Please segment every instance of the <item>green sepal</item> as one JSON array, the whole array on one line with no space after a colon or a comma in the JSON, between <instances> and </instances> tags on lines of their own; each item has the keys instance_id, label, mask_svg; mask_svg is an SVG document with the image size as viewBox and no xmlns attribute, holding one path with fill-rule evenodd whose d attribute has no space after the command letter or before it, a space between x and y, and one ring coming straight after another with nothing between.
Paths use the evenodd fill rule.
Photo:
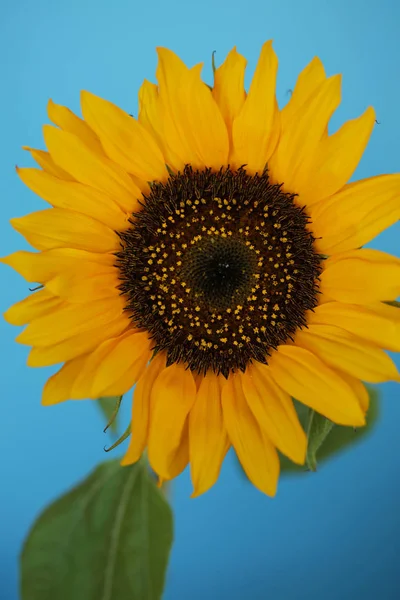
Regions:
<instances>
[{"instance_id":1,"label":"green sepal","mask_svg":"<svg viewBox=\"0 0 400 600\"><path fill-rule=\"evenodd\" d=\"M319 447L317 453L318 465L356 444L367 437L374 429L379 418L379 394L375 387L367 385L370 401L369 409L366 418L366 425L356 429L346 426L334 425ZM281 469L282 474L286 475L301 474L309 470L309 466L298 465L289 460L286 456L280 455ZM307 432L309 417L310 410L306 407L298 402L294 401L295 406L301 423Z\"/></svg>"},{"instance_id":2,"label":"green sepal","mask_svg":"<svg viewBox=\"0 0 400 600\"><path fill-rule=\"evenodd\" d=\"M129 424L129 425L123 434L119 437L117 441L113 443L110 447L106 448L107 447L104 448L105 452L109 452L117 447L124 441L128 438L131 432L131 424Z\"/></svg>"},{"instance_id":3,"label":"green sepal","mask_svg":"<svg viewBox=\"0 0 400 600\"><path fill-rule=\"evenodd\" d=\"M367 385L370 401L369 409L367 414L365 427L356 428L330 424L331 422L294 399L294 405L301 424L304 430L308 432L309 441L306 461L306 465L297 465L285 456L279 453L280 462L282 475L299 475L311 470L315 470L317 459L319 465L328 459L342 452L366 437L372 432L379 418L379 395L376 389ZM246 474L237 459L237 464L241 474L247 480ZM309 419L313 413L313 420ZM329 422L323 424L324 420Z\"/></svg>"},{"instance_id":4,"label":"green sepal","mask_svg":"<svg viewBox=\"0 0 400 600\"><path fill-rule=\"evenodd\" d=\"M217 69L215 62L215 56L216 52L215 49L212 53L212 68L213 74L214 76Z\"/></svg>"},{"instance_id":5,"label":"green sepal","mask_svg":"<svg viewBox=\"0 0 400 600\"><path fill-rule=\"evenodd\" d=\"M120 467L118 459L101 464L79 485L47 507L33 526L24 544L21 556L21 600L28 600L131 600L157 600L161 599L169 554L173 538L173 522L172 513L163 493L158 488L143 459L130 467Z\"/></svg>"},{"instance_id":6,"label":"green sepal","mask_svg":"<svg viewBox=\"0 0 400 600\"><path fill-rule=\"evenodd\" d=\"M107 423L106 427L104 429L104 433L110 428L111 431L116 434L118 431L118 421L117 417L122 400L123 396L119 396L101 397L97 399L97 404L103 413L106 419Z\"/></svg>"},{"instance_id":7,"label":"green sepal","mask_svg":"<svg viewBox=\"0 0 400 600\"><path fill-rule=\"evenodd\" d=\"M332 430L334 423L325 417L310 409L307 436L307 445L306 464L310 471L317 471L317 453L329 434Z\"/></svg>"},{"instance_id":8,"label":"green sepal","mask_svg":"<svg viewBox=\"0 0 400 600\"><path fill-rule=\"evenodd\" d=\"M396 307L396 308L400 308L400 302L398 301L388 301L384 302L385 304Z\"/></svg>"}]
</instances>

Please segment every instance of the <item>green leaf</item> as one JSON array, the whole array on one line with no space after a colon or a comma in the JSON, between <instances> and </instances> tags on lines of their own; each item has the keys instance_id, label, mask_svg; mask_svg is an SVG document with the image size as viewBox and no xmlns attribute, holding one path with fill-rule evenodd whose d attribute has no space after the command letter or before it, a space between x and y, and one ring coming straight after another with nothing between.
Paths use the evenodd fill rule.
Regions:
<instances>
[{"instance_id":1,"label":"green leaf","mask_svg":"<svg viewBox=\"0 0 400 600\"><path fill-rule=\"evenodd\" d=\"M75 488L48 507L35 523L24 545L21 557L21 600L157 600L161 599L168 559L173 537L173 523L171 509L149 473L145 462L142 460L130 467L121 467L118 461L105 462L96 468L92 474Z\"/></svg>"},{"instance_id":2,"label":"green leaf","mask_svg":"<svg viewBox=\"0 0 400 600\"><path fill-rule=\"evenodd\" d=\"M320 448L332 430L334 423L325 417L312 410L310 412L307 437L308 441L306 460L306 464L311 471L317 471L317 453Z\"/></svg>"},{"instance_id":3,"label":"green leaf","mask_svg":"<svg viewBox=\"0 0 400 600\"><path fill-rule=\"evenodd\" d=\"M379 395L376 389L370 386L366 386L369 392L370 398L370 405L367 417L367 424L363 427L356 429L349 427L334 425L329 434L324 440L323 444L318 448L318 464L319 464L347 449L369 435L374 429L379 417ZM308 470L303 466L294 464L286 456L280 456L281 464L281 472L284 474L300 474ZM298 411L300 421L305 429L307 429L307 417L308 409L295 401L296 410Z\"/></svg>"},{"instance_id":4,"label":"green leaf","mask_svg":"<svg viewBox=\"0 0 400 600\"><path fill-rule=\"evenodd\" d=\"M118 431L118 421L117 417L119 408L122 401L122 396L113 396L111 397L103 397L99 398L96 402L100 409L104 415L107 424L105 430L105 431L109 428L115 435Z\"/></svg>"}]
</instances>

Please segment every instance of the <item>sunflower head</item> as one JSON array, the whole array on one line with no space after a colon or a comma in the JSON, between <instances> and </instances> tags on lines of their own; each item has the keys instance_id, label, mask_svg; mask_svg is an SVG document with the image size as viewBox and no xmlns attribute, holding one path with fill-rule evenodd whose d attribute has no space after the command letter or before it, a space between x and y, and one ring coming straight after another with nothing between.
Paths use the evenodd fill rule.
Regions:
<instances>
[{"instance_id":1,"label":"sunflower head","mask_svg":"<svg viewBox=\"0 0 400 600\"><path fill-rule=\"evenodd\" d=\"M253 359L265 363L271 351L292 337L296 330L306 324L306 313L317 305L318 279L321 270L319 257L314 248L312 233L307 228L308 218L304 210L295 204L293 195L282 192L281 186L271 184L267 173L251 176L242 168L233 173L228 167L215 172L208 168L194 171L189 165L182 171L171 175L166 183L154 183L142 203L141 210L132 215L129 228L120 233L122 249L117 253L117 264L122 282L120 289L128 300L126 308L134 324L150 332L156 352L165 351L167 364L182 363L195 373L205 375L209 370L226 378L239 370L244 371Z\"/></svg>"},{"instance_id":2,"label":"sunflower head","mask_svg":"<svg viewBox=\"0 0 400 600\"><path fill-rule=\"evenodd\" d=\"M27 363L32 366L63 364L44 386L43 403L126 394L135 384L130 443L122 464L136 462L147 446L151 466L161 479L172 479L190 463L195 495L214 485L227 450L233 446L250 480L267 495L275 494L279 471L279 451L302 465L308 444L293 404L292 397L340 425L363 426L369 398L364 383L400 379L396 367L384 350L400 350L400 319L396 308L387 304L400 294L400 261L392 255L361 247L400 217L400 175L384 175L348 184L370 137L375 117L371 108L329 136L328 123L340 100L340 77L327 77L320 61L314 58L300 75L288 104L280 110L276 102L275 87L278 62L270 42L265 43L248 92L244 88L245 59L233 49L215 73L212 87L201 80L201 64L189 69L174 53L160 47L156 85L145 81L139 92L139 114L136 119L106 100L84 91L81 100L83 118L50 101L48 111L53 125L43 128L48 151L29 149L40 168L18 168L19 177L51 207L11 222L38 252L19 251L2 260L42 288L9 309L4 316L12 325L27 325L17 341L32 346Z\"/></svg>"}]
</instances>

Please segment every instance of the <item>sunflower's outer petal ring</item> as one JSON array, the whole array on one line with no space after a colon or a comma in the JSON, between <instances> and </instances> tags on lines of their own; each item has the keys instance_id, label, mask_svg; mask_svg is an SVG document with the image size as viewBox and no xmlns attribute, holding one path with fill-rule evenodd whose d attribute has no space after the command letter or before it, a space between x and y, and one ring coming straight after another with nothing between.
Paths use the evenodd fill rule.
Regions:
<instances>
[{"instance_id":1,"label":"sunflower's outer petal ring","mask_svg":"<svg viewBox=\"0 0 400 600\"><path fill-rule=\"evenodd\" d=\"M128 448L126 453L121 462L124 466L137 462L141 456L147 444L151 406L150 402L151 394L151 390L156 379L162 370L165 369L166 359L164 353L158 353L151 361L149 365L140 378L135 388L132 407L131 434Z\"/></svg>"},{"instance_id":2,"label":"sunflower's outer petal ring","mask_svg":"<svg viewBox=\"0 0 400 600\"><path fill-rule=\"evenodd\" d=\"M247 368L245 373L241 374L242 386L246 400L259 425L274 445L294 462L300 464L304 464L307 445L307 439L298 419L291 397L278 386L273 379L267 366L260 363L254 362L254 364Z\"/></svg>"},{"instance_id":3,"label":"sunflower's outer petal ring","mask_svg":"<svg viewBox=\"0 0 400 600\"><path fill-rule=\"evenodd\" d=\"M50 98L47 108L48 115L51 121L61 129L71 133L76 136L88 146L93 151L101 155L104 155L104 151L97 136L87 123L72 112L71 110L64 106L56 104Z\"/></svg>"},{"instance_id":4,"label":"sunflower's outer petal ring","mask_svg":"<svg viewBox=\"0 0 400 600\"><path fill-rule=\"evenodd\" d=\"M238 116L245 101L246 95L244 85L245 70L247 62L245 58L236 51L236 46L229 53L221 66L216 69L214 76L214 85L212 91L213 96L220 110L225 122L230 140L232 144L232 126L234 119Z\"/></svg>"},{"instance_id":5,"label":"sunflower's outer petal ring","mask_svg":"<svg viewBox=\"0 0 400 600\"><path fill-rule=\"evenodd\" d=\"M168 175L166 170L164 157L153 138L148 132L138 121L110 102L83 90L81 94L82 112L85 120L96 133L100 140L108 157L116 163L120 165L128 172L145 181L165 181Z\"/></svg>"},{"instance_id":6,"label":"sunflower's outer petal ring","mask_svg":"<svg viewBox=\"0 0 400 600\"><path fill-rule=\"evenodd\" d=\"M22 326L35 319L43 316L60 308L65 304L63 300L53 295L46 289L41 289L19 302L10 307L3 315L5 319L9 324L17 326Z\"/></svg>"},{"instance_id":7,"label":"sunflower's outer petal ring","mask_svg":"<svg viewBox=\"0 0 400 600\"><path fill-rule=\"evenodd\" d=\"M209 371L202 379L196 396L196 400L190 412L189 421L189 443L191 474L194 490L192 497L202 494L214 485L218 478L221 466L229 446L229 442L223 419L221 400L221 389L218 376Z\"/></svg>"},{"instance_id":8,"label":"sunflower's outer petal ring","mask_svg":"<svg viewBox=\"0 0 400 600\"><path fill-rule=\"evenodd\" d=\"M260 56L247 97L240 112L233 122L232 131L233 150L231 161L233 167L238 168L245 164L248 172L252 174L257 173L262 174L278 142L280 131L280 116L275 94L278 59L272 47L272 42L268 41L263 45Z\"/></svg>"},{"instance_id":9,"label":"sunflower's outer petal ring","mask_svg":"<svg viewBox=\"0 0 400 600\"><path fill-rule=\"evenodd\" d=\"M313 161L317 153L320 142L325 136L329 120L341 101L341 76L334 76L325 80L315 91L309 99L293 116L282 131L279 143L268 165L271 178L274 183L284 183L283 188L285 192L299 194L299 201L301 205L307 204L306 186L308 175L311 171Z\"/></svg>"},{"instance_id":10,"label":"sunflower's outer petal ring","mask_svg":"<svg viewBox=\"0 0 400 600\"><path fill-rule=\"evenodd\" d=\"M313 160L304 170L300 167L298 176L304 180L304 185L301 191L307 201L307 207L335 193L346 184L354 172L362 156L370 138L375 122L375 112L371 106L359 117L347 122L334 134L321 140Z\"/></svg>"},{"instance_id":11,"label":"sunflower's outer petal ring","mask_svg":"<svg viewBox=\"0 0 400 600\"><path fill-rule=\"evenodd\" d=\"M400 259L378 250L364 249L358 249L333 256L325 261L324 268L320 279L321 283L320 288L325 300L334 300L345 303L366 304L382 301L395 300L400 294Z\"/></svg>"},{"instance_id":12,"label":"sunflower's outer petal ring","mask_svg":"<svg viewBox=\"0 0 400 600\"><path fill-rule=\"evenodd\" d=\"M186 421L190 411L195 401L196 393L196 388L193 376L190 370L186 370L184 365L175 363L162 371L154 382L151 392L151 404L150 427L148 445L148 455L150 464L156 473L163 479L171 479L170 464L180 445Z\"/></svg>"},{"instance_id":13,"label":"sunflower's outer petal ring","mask_svg":"<svg viewBox=\"0 0 400 600\"><path fill-rule=\"evenodd\" d=\"M111 267L115 262L115 255L108 253L102 253L90 252L73 248L59 248L37 253L25 251L18 251L0 259L0 262L8 265L18 272L24 279L30 282L45 283L65 270L77 268L86 263L95 263L107 267Z\"/></svg>"},{"instance_id":14,"label":"sunflower's outer petal ring","mask_svg":"<svg viewBox=\"0 0 400 600\"><path fill-rule=\"evenodd\" d=\"M75 136L68 132L59 130L50 126L44 126L43 131L46 144L55 163L70 174L78 181L111 196L125 212L132 212L139 207L138 199L142 197L141 191L134 183L132 179L121 167L110 160L92 151Z\"/></svg>"},{"instance_id":15,"label":"sunflower's outer petal ring","mask_svg":"<svg viewBox=\"0 0 400 600\"><path fill-rule=\"evenodd\" d=\"M269 496L275 496L280 468L279 460L276 450L260 428L247 403L241 385L240 377L231 376L227 381L222 390L222 406L225 425L231 442L248 477L256 487Z\"/></svg>"},{"instance_id":16,"label":"sunflower's outer petal ring","mask_svg":"<svg viewBox=\"0 0 400 600\"><path fill-rule=\"evenodd\" d=\"M360 407L358 399L351 388L339 375L316 356L307 350L294 346L287 346L283 345L278 348L268 360L272 375L278 385L293 397L338 424L345 425L359 426L365 424L365 419Z\"/></svg>"},{"instance_id":17,"label":"sunflower's outer petal ring","mask_svg":"<svg viewBox=\"0 0 400 600\"><path fill-rule=\"evenodd\" d=\"M22 181L33 191L49 203L54 207L75 211L90 217L99 221L110 228L119 231L124 230L127 226L128 214L124 212L112 198L91 187L75 182L67 182L59 179L41 170L29 168L17 168L17 172Z\"/></svg>"},{"instance_id":18,"label":"sunflower's outer petal ring","mask_svg":"<svg viewBox=\"0 0 400 600\"><path fill-rule=\"evenodd\" d=\"M19 343L36 346L48 346L59 343L66 339L94 329L100 326L107 327L107 324L122 315L124 311L124 300L119 296L98 300L84 305L72 304L68 304L57 311L42 317L31 322L22 333L18 336L17 340Z\"/></svg>"},{"instance_id":19,"label":"sunflower's outer petal ring","mask_svg":"<svg viewBox=\"0 0 400 600\"><path fill-rule=\"evenodd\" d=\"M314 57L308 65L303 70L299 75L294 89L288 102L281 111L281 120L282 130L285 130L287 125L297 113L326 79L325 71L322 62L318 57Z\"/></svg>"},{"instance_id":20,"label":"sunflower's outer petal ring","mask_svg":"<svg viewBox=\"0 0 400 600\"><path fill-rule=\"evenodd\" d=\"M395 352L400 352L400 311L398 308L379 303L367 305L346 304L339 302L328 302L316 307L315 311L308 314L308 324L335 325L349 332L374 344L380 348Z\"/></svg>"},{"instance_id":21,"label":"sunflower's outer petal ring","mask_svg":"<svg viewBox=\"0 0 400 600\"><path fill-rule=\"evenodd\" d=\"M86 359L86 356L82 356L67 362L61 367L61 369L48 379L44 387L42 397L42 404L47 406L56 404L67 400L71 398L71 392L75 381L79 374Z\"/></svg>"},{"instance_id":22,"label":"sunflower's outer petal ring","mask_svg":"<svg viewBox=\"0 0 400 600\"><path fill-rule=\"evenodd\" d=\"M114 231L105 225L83 214L66 209L56 208L51 208L32 213L25 216L11 219L11 224L15 230L22 234L33 247L40 250L47 250L65 247L74 247L78 249L103 253L115 251L119 248L119 240Z\"/></svg>"},{"instance_id":23,"label":"sunflower's outer petal ring","mask_svg":"<svg viewBox=\"0 0 400 600\"><path fill-rule=\"evenodd\" d=\"M337 193L323 202L311 207L312 228L317 238L315 243L317 251L327 255L344 252L361 247L400 219L400 174L382 175L355 182L345 186Z\"/></svg>"},{"instance_id":24,"label":"sunflower's outer petal ring","mask_svg":"<svg viewBox=\"0 0 400 600\"><path fill-rule=\"evenodd\" d=\"M30 152L30 153L33 158L42 169L47 173L62 180L69 181L74 181L74 177L65 171L56 164L49 153L45 151L37 149L33 149L27 146L23 146L23 149Z\"/></svg>"},{"instance_id":25,"label":"sunflower's outer petal ring","mask_svg":"<svg viewBox=\"0 0 400 600\"><path fill-rule=\"evenodd\" d=\"M310 351L331 367L347 373L369 383L379 383L392 380L399 381L400 377L395 365L389 356L382 350L373 345L334 325L327 325L315 324L310 326L305 330L297 332L295 339L296 345Z\"/></svg>"}]
</instances>

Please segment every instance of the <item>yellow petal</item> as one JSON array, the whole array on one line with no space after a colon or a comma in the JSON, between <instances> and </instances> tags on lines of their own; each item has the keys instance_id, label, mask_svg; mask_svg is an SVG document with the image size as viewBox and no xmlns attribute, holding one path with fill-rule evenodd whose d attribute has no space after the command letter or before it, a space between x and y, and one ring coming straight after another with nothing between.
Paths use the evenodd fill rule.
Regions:
<instances>
[{"instance_id":1,"label":"yellow petal","mask_svg":"<svg viewBox=\"0 0 400 600\"><path fill-rule=\"evenodd\" d=\"M82 250L67 248L59 248L42 252L36 253L24 251L18 251L0 259L0 262L10 266L29 282L45 283L66 269L77 268L87 262L94 262L106 266L112 266L115 262L115 256L112 254L89 252Z\"/></svg>"},{"instance_id":2,"label":"yellow petal","mask_svg":"<svg viewBox=\"0 0 400 600\"><path fill-rule=\"evenodd\" d=\"M359 404L358 399L350 387L339 375L316 356L307 350L293 346L283 345L278 348L269 359L269 365L271 369L271 373L277 384L295 398L338 424L357 426L365 424L365 420Z\"/></svg>"},{"instance_id":3,"label":"yellow petal","mask_svg":"<svg viewBox=\"0 0 400 600\"><path fill-rule=\"evenodd\" d=\"M322 62L318 57L314 57L308 65L303 70L299 75L296 84L289 101L281 112L281 119L282 129L285 129L287 125L309 99L326 79L325 71Z\"/></svg>"},{"instance_id":4,"label":"yellow petal","mask_svg":"<svg viewBox=\"0 0 400 600\"><path fill-rule=\"evenodd\" d=\"M132 328L115 337L111 337L103 342L92 352L88 356L72 389L71 399L89 398L93 399L108 396L121 396L130 390L146 369L146 365L150 357L148 337L146 333Z\"/></svg>"},{"instance_id":5,"label":"yellow petal","mask_svg":"<svg viewBox=\"0 0 400 600\"><path fill-rule=\"evenodd\" d=\"M245 373L241 374L242 386L246 400L259 425L271 441L279 450L293 461L299 464L303 464L305 460L307 444L307 439L298 419L291 397L278 386L273 379L268 366L256 362L247 368Z\"/></svg>"},{"instance_id":6,"label":"yellow petal","mask_svg":"<svg viewBox=\"0 0 400 600\"><path fill-rule=\"evenodd\" d=\"M47 289L43 289L32 294L23 300L10 307L3 315L6 321L13 325L19 326L24 325L33 320L60 308L64 304L62 300L54 296Z\"/></svg>"},{"instance_id":7,"label":"yellow petal","mask_svg":"<svg viewBox=\"0 0 400 600\"><path fill-rule=\"evenodd\" d=\"M183 77L181 90L180 90L183 118L186 122L187 137L200 159L199 167L210 167L216 170L227 164L229 152L229 141L227 129L222 116L210 90L201 80L201 64L192 69Z\"/></svg>"},{"instance_id":8,"label":"yellow petal","mask_svg":"<svg viewBox=\"0 0 400 600\"><path fill-rule=\"evenodd\" d=\"M141 456L147 444L150 414L150 406L151 390L156 379L161 372L165 367L166 362L164 353L158 353L151 361L149 365L140 378L135 388L134 393L132 409L131 430L131 434L128 448L126 453L121 462L122 465L128 465L137 462Z\"/></svg>"},{"instance_id":9,"label":"yellow petal","mask_svg":"<svg viewBox=\"0 0 400 600\"><path fill-rule=\"evenodd\" d=\"M45 141L52 158L58 165L69 173L78 181L94 188L110 196L124 211L132 212L139 207L138 200L142 196L140 191L126 172L120 167L108 159L92 151L74 135L46 125L43 129Z\"/></svg>"},{"instance_id":10,"label":"yellow petal","mask_svg":"<svg viewBox=\"0 0 400 600\"><path fill-rule=\"evenodd\" d=\"M173 479L179 475L186 467L189 461L189 443L188 424L188 420L186 420L183 430L179 445L175 452L171 455L168 466L168 478L164 478L165 480L169 480ZM162 483L163 478L160 478Z\"/></svg>"},{"instance_id":11,"label":"yellow petal","mask_svg":"<svg viewBox=\"0 0 400 600\"><path fill-rule=\"evenodd\" d=\"M61 105L54 103L50 98L47 108L49 118L53 123L62 129L75 135L89 147L93 151L104 156L104 152L98 137L86 123L69 109Z\"/></svg>"},{"instance_id":12,"label":"yellow petal","mask_svg":"<svg viewBox=\"0 0 400 600\"><path fill-rule=\"evenodd\" d=\"M74 400L82 399L86 398L95 399L101 396L96 396L92 393L93 383L93 379L98 370L101 369L103 360L105 359L110 351L118 342L118 340L121 336L117 336L115 337L111 337L100 343L97 347L93 347L90 352L86 355L80 371L74 381L71 389L70 390L70 398ZM122 332L122 336L125 335L126 332Z\"/></svg>"},{"instance_id":13,"label":"yellow petal","mask_svg":"<svg viewBox=\"0 0 400 600\"><path fill-rule=\"evenodd\" d=\"M217 481L223 460L229 447L229 442L223 420L221 401L221 390L217 375L209 371L202 379L196 396L196 400L189 417L189 444L191 475L194 491L192 497L198 496L208 490Z\"/></svg>"},{"instance_id":14,"label":"yellow petal","mask_svg":"<svg viewBox=\"0 0 400 600\"><path fill-rule=\"evenodd\" d=\"M242 466L248 477L257 488L269 496L275 496L280 468L277 452L265 434L260 428L247 403L241 385L240 377L234 375L229 377L222 391L222 406L225 425L231 442Z\"/></svg>"},{"instance_id":15,"label":"yellow petal","mask_svg":"<svg viewBox=\"0 0 400 600\"><path fill-rule=\"evenodd\" d=\"M148 444L148 450L149 462L156 473L164 479L170 479L169 465L180 444L186 420L195 400L196 394L196 387L191 370L186 370L184 365L175 363L162 371L154 382L151 393L151 401L152 409L150 419L150 428Z\"/></svg>"},{"instance_id":16,"label":"yellow petal","mask_svg":"<svg viewBox=\"0 0 400 600\"><path fill-rule=\"evenodd\" d=\"M318 150L319 144L324 137L329 120L340 102L340 91L341 79L339 75L324 80L313 94L293 116L281 133L278 146L268 165L272 182L283 183L283 189L287 192L300 194L299 202L304 205L308 201L304 193L307 189L306 185L310 166Z\"/></svg>"},{"instance_id":17,"label":"yellow petal","mask_svg":"<svg viewBox=\"0 0 400 600\"><path fill-rule=\"evenodd\" d=\"M320 288L325 300L329 299L347 303L365 304L383 301L395 300L400 294L400 259L378 250L364 249L359 249L336 255L326 260L324 264L324 270L321 275L321 283Z\"/></svg>"},{"instance_id":18,"label":"yellow petal","mask_svg":"<svg viewBox=\"0 0 400 600\"><path fill-rule=\"evenodd\" d=\"M152 136L158 143L160 145L162 134L162 127L157 85L154 84L145 79L139 90L138 97L139 110L138 115L138 121Z\"/></svg>"},{"instance_id":19,"label":"yellow petal","mask_svg":"<svg viewBox=\"0 0 400 600\"><path fill-rule=\"evenodd\" d=\"M358 399L360 406L364 413L367 413L369 407L370 399L369 393L367 389L363 383L358 379L346 373L338 371L338 373L343 380L350 386L353 392Z\"/></svg>"},{"instance_id":20,"label":"yellow petal","mask_svg":"<svg viewBox=\"0 0 400 600\"><path fill-rule=\"evenodd\" d=\"M246 164L246 170L252 173L262 173L278 142L280 131L280 117L275 94L278 59L272 47L272 42L268 41L263 45L258 62L247 97L239 114L233 121L232 133L233 145L232 165L237 168Z\"/></svg>"},{"instance_id":21,"label":"yellow petal","mask_svg":"<svg viewBox=\"0 0 400 600\"><path fill-rule=\"evenodd\" d=\"M106 154L116 163L120 165L128 172L146 181L151 181L155 180L162 181L166 180L168 175L166 170L164 158L154 139L138 121L112 103L83 90L81 94L82 112L85 120L96 133L100 139Z\"/></svg>"},{"instance_id":22,"label":"yellow petal","mask_svg":"<svg viewBox=\"0 0 400 600\"><path fill-rule=\"evenodd\" d=\"M70 399L71 395L71 391L75 380L79 374L87 356L83 356L69 361L63 365L61 369L48 379L43 389L42 398L42 404L46 406L53 405Z\"/></svg>"},{"instance_id":23,"label":"yellow petal","mask_svg":"<svg viewBox=\"0 0 400 600\"><path fill-rule=\"evenodd\" d=\"M104 396L119 396L125 394L136 382L144 371L151 354L149 348L150 344L146 333L131 329L119 336L106 340L95 349L88 357L73 387L71 398L76 399L87 397L95 399Z\"/></svg>"},{"instance_id":24,"label":"yellow petal","mask_svg":"<svg viewBox=\"0 0 400 600\"><path fill-rule=\"evenodd\" d=\"M67 209L81 213L93 218L108 226L111 229L120 231L126 229L128 216L110 197L91 187L75 182L69 182L63 181L41 170L29 168L25 168L21 169L17 168L17 172L22 181L33 191L53 206L59 208Z\"/></svg>"},{"instance_id":25,"label":"yellow petal","mask_svg":"<svg viewBox=\"0 0 400 600\"><path fill-rule=\"evenodd\" d=\"M167 142L185 164L189 163L195 168L201 168L206 166L218 169L227 163L229 148L229 139L224 121L210 90L201 80L200 74L201 64L189 70L185 66L174 53L164 48L158 48L159 64L157 70L157 77L159 81L159 94L163 106L164 132Z\"/></svg>"},{"instance_id":26,"label":"yellow petal","mask_svg":"<svg viewBox=\"0 0 400 600\"><path fill-rule=\"evenodd\" d=\"M334 194L344 186L353 174L362 156L370 138L375 122L375 112L370 106L361 116L344 124L336 133L322 140L311 163L307 164L303 170L301 166L297 176L305 180L301 191L307 199L307 206Z\"/></svg>"},{"instance_id":27,"label":"yellow petal","mask_svg":"<svg viewBox=\"0 0 400 600\"><path fill-rule=\"evenodd\" d=\"M60 297L72 303L84 303L120 295L118 288L121 282L118 278L118 271L113 267L104 266L93 263L87 263L80 266L78 271L75 269L66 270L47 282L46 287L49 290L56 296Z\"/></svg>"},{"instance_id":28,"label":"yellow petal","mask_svg":"<svg viewBox=\"0 0 400 600\"><path fill-rule=\"evenodd\" d=\"M65 247L69 247L96 252L110 252L118 250L119 244L117 235L107 226L83 214L66 209L52 208L35 212L25 216L11 219L11 224L15 230L22 234L29 243L36 249L43 250Z\"/></svg>"},{"instance_id":29,"label":"yellow petal","mask_svg":"<svg viewBox=\"0 0 400 600\"><path fill-rule=\"evenodd\" d=\"M105 340L118 335L127 329L131 324L128 316L124 313L115 319L109 322L106 327L102 323L93 329L65 339L59 343L48 346L33 347L28 356L27 364L31 367L39 367L48 366L70 360L74 358L90 352Z\"/></svg>"},{"instance_id":30,"label":"yellow petal","mask_svg":"<svg viewBox=\"0 0 400 600\"><path fill-rule=\"evenodd\" d=\"M44 171L53 176L61 179L67 181L74 181L74 178L68 173L59 167L54 161L48 152L24 146L23 149L29 151L31 155L37 163Z\"/></svg>"},{"instance_id":31,"label":"yellow petal","mask_svg":"<svg viewBox=\"0 0 400 600\"><path fill-rule=\"evenodd\" d=\"M346 251L361 247L400 219L400 174L382 175L346 185L343 189L331 197L311 208L312 227L317 237L316 248L319 252L329 255Z\"/></svg>"},{"instance_id":32,"label":"yellow petal","mask_svg":"<svg viewBox=\"0 0 400 600\"><path fill-rule=\"evenodd\" d=\"M214 84L212 93L224 119L230 139L232 139L232 125L234 120L238 115L245 101L246 95L244 85L245 68L247 63L246 59L233 48L229 53L221 66L216 69L214 76Z\"/></svg>"},{"instance_id":33,"label":"yellow petal","mask_svg":"<svg viewBox=\"0 0 400 600\"><path fill-rule=\"evenodd\" d=\"M175 157L174 167L181 170L185 164L197 165L199 160L195 152L187 138L187 133L185 129L186 123L182 121L181 106L179 100L179 90L183 77L187 74L188 70L186 66L176 54L167 48L157 48L158 58L158 63L156 72L156 76L159 83L158 92L159 108L160 120L162 124L162 137L165 139L167 147L171 148L173 155L171 156L166 155L167 164Z\"/></svg>"},{"instance_id":34,"label":"yellow petal","mask_svg":"<svg viewBox=\"0 0 400 600\"><path fill-rule=\"evenodd\" d=\"M138 332L134 331L130 331L118 338L115 344L105 343L110 345L110 350L107 355L103 360L93 378L92 385L92 397L111 396L117 396L126 393L136 382L145 370L147 362L151 359L151 347L152 343L148 336L148 332Z\"/></svg>"},{"instance_id":35,"label":"yellow petal","mask_svg":"<svg viewBox=\"0 0 400 600\"><path fill-rule=\"evenodd\" d=\"M374 344L380 348L400 353L400 310L394 307L378 303L367 305L346 304L339 302L327 302L317 307L314 312L309 314L308 321L311 324L335 325L349 332Z\"/></svg>"},{"instance_id":36,"label":"yellow petal","mask_svg":"<svg viewBox=\"0 0 400 600\"><path fill-rule=\"evenodd\" d=\"M324 362L334 368L371 383L378 383L393 380L400 380L397 370L393 362L385 352L373 345L334 325L313 324L309 326L307 330L297 332L295 339L295 344L308 350L317 356Z\"/></svg>"},{"instance_id":37,"label":"yellow petal","mask_svg":"<svg viewBox=\"0 0 400 600\"><path fill-rule=\"evenodd\" d=\"M60 343L64 340L98 327L102 325L106 328L107 324L111 322L122 314L124 310L124 300L119 296L112 298L98 300L87 304L68 304L59 310L35 320L27 326L25 330L18 336L17 341L23 344L38 346L46 346Z\"/></svg>"},{"instance_id":38,"label":"yellow petal","mask_svg":"<svg viewBox=\"0 0 400 600\"><path fill-rule=\"evenodd\" d=\"M138 99L139 101L139 109L138 120L153 137L157 141L158 145L162 150L166 163L171 168L180 169L184 167L184 163L175 152L171 149L166 140L164 134L164 128L162 114L163 110L158 92L158 87L145 79L139 91Z\"/></svg>"}]
</instances>

